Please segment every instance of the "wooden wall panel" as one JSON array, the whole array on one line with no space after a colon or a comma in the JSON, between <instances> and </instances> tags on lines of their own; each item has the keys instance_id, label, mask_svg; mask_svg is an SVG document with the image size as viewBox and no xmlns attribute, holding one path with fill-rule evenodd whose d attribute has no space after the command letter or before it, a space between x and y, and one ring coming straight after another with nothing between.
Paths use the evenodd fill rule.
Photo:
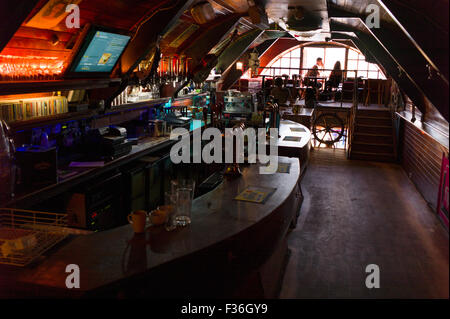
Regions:
<instances>
[{"instance_id":1,"label":"wooden wall panel","mask_svg":"<svg viewBox=\"0 0 450 319\"><path fill-rule=\"evenodd\" d=\"M443 153L448 153L448 149L443 146L428 135L419 130L416 126L409 122L402 120L401 135L401 163L406 172L419 191L432 208L436 210L438 192L440 179L441 162Z\"/></svg>"},{"instance_id":2,"label":"wooden wall panel","mask_svg":"<svg viewBox=\"0 0 450 319\"><path fill-rule=\"evenodd\" d=\"M79 31L69 30L66 32L58 32L50 30L39 29L23 26L21 26L15 34L15 37L18 37L32 39L37 39L50 41L55 34L60 41L67 42L72 38L73 34L74 33Z\"/></svg>"}]
</instances>

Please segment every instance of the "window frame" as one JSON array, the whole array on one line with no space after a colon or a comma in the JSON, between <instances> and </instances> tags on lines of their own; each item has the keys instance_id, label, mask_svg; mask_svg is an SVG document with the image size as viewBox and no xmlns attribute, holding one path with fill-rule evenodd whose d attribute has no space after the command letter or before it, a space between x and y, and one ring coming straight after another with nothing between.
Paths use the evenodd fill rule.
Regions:
<instances>
[{"instance_id":1,"label":"window frame","mask_svg":"<svg viewBox=\"0 0 450 319\"><path fill-rule=\"evenodd\" d=\"M385 80L387 78L382 69L375 63L367 62L365 56L357 49L343 44L315 43L311 43L309 44L302 44L293 47L281 53L271 61L267 65L259 74L272 77L282 76L284 74L289 74L290 77L294 74L299 74L303 75L307 66L304 65L305 61L305 48L323 48L324 50L323 58L325 64L327 53L327 48L341 48L345 49L345 53L344 70L353 71L348 69L349 61L357 61L356 76L361 76L362 73L367 79L380 79ZM292 56L292 52L300 48L300 68L292 67L292 59L298 59L297 57L293 58ZM289 68L282 67L282 59L287 59L289 59ZM357 58L350 58L349 54L350 50L357 54ZM360 62L368 63L366 68L360 68ZM372 65L376 66L377 71L372 71L369 67ZM274 67L272 66L280 60L280 66ZM376 72L376 77L369 77L370 74L374 74ZM349 73L355 73L353 72L345 72L345 77L347 77Z\"/></svg>"}]
</instances>

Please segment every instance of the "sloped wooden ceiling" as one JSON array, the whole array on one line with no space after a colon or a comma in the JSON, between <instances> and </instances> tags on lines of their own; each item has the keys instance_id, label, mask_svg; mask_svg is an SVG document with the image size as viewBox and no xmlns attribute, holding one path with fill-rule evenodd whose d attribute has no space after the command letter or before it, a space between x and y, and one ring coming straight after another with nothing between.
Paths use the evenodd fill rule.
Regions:
<instances>
[{"instance_id":1,"label":"sloped wooden ceiling","mask_svg":"<svg viewBox=\"0 0 450 319\"><path fill-rule=\"evenodd\" d=\"M430 105L438 110L448 123L449 114L448 17L449 0L435 0L431 1L413 0L256 0L252 1L260 7L263 14L265 10L270 21L276 21L297 39L307 41L301 37L310 36L314 41L317 34L321 37L347 37L355 40L370 59L375 59L395 78L394 70L401 70L405 77L398 81L405 92L410 92L410 96L421 110L426 112ZM147 29L141 34L138 43L133 44L121 61L122 66L118 75L126 73L136 66L156 40L158 35L164 36L161 42L162 53L170 55L182 53L198 39L204 38L198 45L208 45L207 49L198 51L213 53L225 44L233 30L224 29L217 39L210 39L204 35L213 27L217 27L217 21L227 22L227 16L235 15L239 17L239 34L244 34L261 27L253 25L247 13L250 1L246 0L208 0L216 12L216 20L203 25L196 24L188 9L202 0L161 0L72 0L80 6L81 29L67 29L63 19L58 25L44 29L30 23L35 15L47 4L48 0L33 0L17 5L17 0L1 0L1 25L5 27L0 38L0 55L30 55L57 57L66 68L73 54L73 48L85 25L94 24L119 29L133 34L145 24ZM380 7L381 19L381 28L367 28L365 21L368 14L366 9L371 3ZM299 6L305 11L305 18L292 22L292 15ZM49 0L55 3L68 4L70 0ZM157 21L146 21L157 11ZM17 21L23 21L19 27Z\"/></svg>"},{"instance_id":2,"label":"sloped wooden ceiling","mask_svg":"<svg viewBox=\"0 0 450 319\"><path fill-rule=\"evenodd\" d=\"M0 55L21 56L37 56L54 57L59 59L63 63L66 68L69 63L72 52L73 46L80 37L83 29L86 25L93 24L132 33L138 24L150 13L172 1L116 0L83 0L79 1L80 15L80 28L67 28L64 17L57 26L47 27L43 27L45 22L41 20L41 24L37 23L33 19L44 7L49 2L46 0L40 0L36 5L17 30L1 52ZM62 0L53 3L61 5L58 8L55 4L53 13L62 9L64 11L66 4L71 2ZM9 2L12 3L15 1L6 0L1 3ZM10 29L14 29L12 25Z\"/></svg>"},{"instance_id":3,"label":"sloped wooden ceiling","mask_svg":"<svg viewBox=\"0 0 450 319\"><path fill-rule=\"evenodd\" d=\"M371 51L373 56L382 55L388 57L382 60L386 70L397 70L397 73L402 73L409 81L400 81L399 85L406 92L418 91L409 96L424 114L435 108L448 123L449 116L448 47L448 1L438 0L430 2L426 10L420 12L420 8L424 6L423 1L365 0L328 0L328 8L331 21L337 22L331 27L332 31L346 31L354 32L361 42ZM380 9L381 24L379 28L368 28L365 22L368 15L366 9L369 4L377 5ZM425 21L434 19L436 17L435 23L426 23ZM421 31L414 25L417 20ZM435 39L433 41L425 40L426 37ZM346 26L345 30L341 26ZM391 72L391 76L396 77ZM403 5L404 9L400 10Z\"/></svg>"},{"instance_id":4,"label":"sloped wooden ceiling","mask_svg":"<svg viewBox=\"0 0 450 319\"><path fill-rule=\"evenodd\" d=\"M4 1L0 1L0 29L3 32L0 32L0 52L9 41L21 24L27 17L32 11L35 6L39 0L32 0L28 1L22 1L18 3L14 2Z\"/></svg>"},{"instance_id":5,"label":"sloped wooden ceiling","mask_svg":"<svg viewBox=\"0 0 450 319\"><path fill-rule=\"evenodd\" d=\"M228 1L210 0L216 14L216 20L202 25L196 23L190 13L190 8L202 0L192 0L188 1L178 0L76 0L42 0L26 1L28 6L15 6L15 0L5 0L1 2L2 14L12 11L7 8L17 8L13 13L10 20L6 15L1 23L8 27L2 30L2 38L0 44L0 55L7 56L38 56L55 58L67 68L73 56L75 43L80 39L84 26L97 25L126 32L133 36L129 49L136 52L126 52L121 62L125 65L115 75L123 74L137 65L137 60L142 59L149 46L154 45L158 36L163 36L160 44L162 53L167 55L180 54L190 44L201 37L203 33L216 24L226 20L227 16L235 15L240 22L238 28L240 35L255 27L246 15L248 8L248 1ZM37 23L35 17L50 7L52 13L59 12L65 17L64 12L65 6L71 3L79 4L80 11L80 28L67 29L64 17L58 24L51 27L45 26L42 20ZM137 30L141 33L140 39L133 39ZM24 21L15 26L10 21ZM212 47L221 44L215 42ZM225 39L230 35L224 34ZM219 36L218 41L223 37ZM169 21L175 19L173 23Z\"/></svg>"},{"instance_id":6,"label":"sloped wooden ceiling","mask_svg":"<svg viewBox=\"0 0 450 319\"><path fill-rule=\"evenodd\" d=\"M446 0L435 0L431 1L415 0L362 0L357 1L339 0L329 1L329 10L332 16L338 16L342 15L364 17L366 16L365 10L369 4L374 4L379 5L383 27L384 31L399 31L395 28L400 26L400 34L399 40L404 41L406 37L409 42L418 48L425 55L428 62L434 64L445 76L448 80L449 18L449 2Z\"/></svg>"},{"instance_id":7,"label":"sloped wooden ceiling","mask_svg":"<svg viewBox=\"0 0 450 319\"><path fill-rule=\"evenodd\" d=\"M449 2L440 0L426 1L415 0L401 1L385 0L384 3L386 6L405 28L421 49L423 49L440 71L449 79ZM429 32L430 29L436 32Z\"/></svg>"}]
</instances>

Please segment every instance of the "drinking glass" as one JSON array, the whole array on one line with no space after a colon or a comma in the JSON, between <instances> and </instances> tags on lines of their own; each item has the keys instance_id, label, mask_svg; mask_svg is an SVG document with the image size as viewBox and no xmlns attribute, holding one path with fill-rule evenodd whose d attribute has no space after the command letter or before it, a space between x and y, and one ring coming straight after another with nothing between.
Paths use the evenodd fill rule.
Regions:
<instances>
[{"instance_id":1,"label":"drinking glass","mask_svg":"<svg viewBox=\"0 0 450 319\"><path fill-rule=\"evenodd\" d=\"M194 199L195 187L195 181L191 179L180 179L177 181L177 185L178 189L189 189L191 190L192 200Z\"/></svg>"},{"instance_id":2,"label":"drinking glass","mask_svg":"<svg viewBox=\"0 0 450 319\"><path fill-rule=\"evenodd\" d=\"M177 193L175 192L165 192L165 197L164 206L168 209L166 223L165 227L167 231L171 231L175 229L176 229L177 226L175 218L176 213L177 201Z\"/></svg>"},{"instance_id":3,"label":"drinking glass","mask_svg":"<svg viewBox=\"0 0 450 319\"><path fill-rule=\"evenodd\" d=\"M170 189L171 194L176 194L178 187L178 181L176 180L172 180L171 183L171 191Z\"/></svg>"},{"instance_id":4,"label":"drinking glass","mask_svg":"<svg viewBox=\"0 0 450 319\"><path fill-rule=\"evenodd\" d=\"M188 226L191 222L191 211L193 195L193 188L187 188L179 187L177 191L177 204L175 216L175 224L178 226Z\"/></svg>"}]
</instances>

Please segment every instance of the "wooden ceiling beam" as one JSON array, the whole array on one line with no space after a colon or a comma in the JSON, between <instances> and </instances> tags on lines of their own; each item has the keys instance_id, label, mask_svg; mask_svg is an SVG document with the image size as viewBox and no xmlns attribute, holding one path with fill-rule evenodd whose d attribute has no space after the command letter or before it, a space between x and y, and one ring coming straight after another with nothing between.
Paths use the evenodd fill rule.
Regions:
<instances>
[{"instance_id":1,"label":"wooden ceiling beam","mask_svg":"<svg viewBox=\"0 0 450 319\"><path fill-rule=\"evenodd\" d=\"M269 31L265 30L263 34L255 39L249 47L249 48L245 53L240 56L241 61L244 65L244 70L242 71L232 67L228 67L226 71L222 75L220 82L220 90L227 90L233 86L239 79L248 69L249 55L253 50L252 47L257 44L253 49L257 51L260 58L266 54L273 45L277 42L279 38L289 34L284 31L277 31L273 30Z\"/></svg>"},{"instance_id":2,"label":"wooden ceiling beam","mask_svg":"<svg viewBox=\"0 0 450 319\"><path fill-rule=\"evenodd\" d=\"M443 76L444 76L448 83L449 75L449 66L448 62L449 48L449 23L448 18L449 2L444 0L434 0L432 6L426 2L414 0L403 1L393 0L377 0L380 4L396 23L406 36L421 53L432 67Z\"/></svg>"},{"instance_id":3,"label":"wooden ceiling beam","mask_svg":"<svg viewBox=\"0 0 450 319\"><path fill-rule=\"evenodd\" d=\"M380 6L381 27L377 28L369 28L365 23L367 17L367 13L357 11L354 7L344 9L333 4L330 8L330 16L335 20L342 21L346 21L350 24L357 23L357 28L360 34L366 34L380 44L384 49L400 67L419 91L437 108L444 118L448 121L449 89L449 85L448 81L439 70L435 70L421 50L418 49L413 39L406 34L401 26L391 12L387 11L385 7ZM365 5L374 4L379 5L379 0L365 0ZM343 11L347 11L346 14L353 15L353 17L344 17ZM336 14L341 18L335 18Z\"/></svg>"},{"instance_id":4,"label":"wooden ceiling beam","mask_svg":"<svg viewBox=\"0 0 450 319\"><path fill-rule=\"evenodd\" d=\"M237 26L241 18L240 15L234 14L233 15L225 16L224 17L214 21L214 24L209 27L200 34L197 38L193 39L191 38L188 46L182 50L181 54L186 56L192 59L192 69L194 69L200 64L202 60L211 50L225 39Z\"/></svg>"},{"instance_id":5,"label":"wooden ceiling beam","mask_svg":"<svg viewBox=\"0 0 450 319\"><path fill-rule=\"evenodd\" d=\"M329 23L332 30L338 32L340 31L345 32L354 32L357 38L350 37L358 48L363 52L368 51L386 71L388 75L394 79L400 87L423 113L425 113L424 95L420 91L415 82L406 74L399 71L399 65L382 45L372 36L364 32L353 23L351 24L344 21L337 22L333 20Z\"/></svg>"},{"instance_id":6,"label":"wooden ceiling beam","mask_svg":"<svg viewBox=\"0 0 450 319\"><path fill-rule=\"evenodd\" d=\"M241 23L253 29L254 28L266 29L269 28L268 18L263 7L258 5L261 15L261 24L254 24L251 20L248 15L248 8L249 10L248 1L240 1L246 4L236 7L238 6L233 6L229 5L226 1L218 0L208 0L215 8L219 7L227 14L231 14L236 13L241 14L242 18Z\"/></svg>"},{"instance_id":7,"label":"wooden ceiling beam","mask_svg":"<svg viewBox=\"0 0 450 319\"><path fill-rule=\"evenodd\" d=\"M33 10L36 5L38 4L39 0L16 1L14 0L2 0L0 3L0 53L11 39L19 28L23 22Z\"/></svg>"},{"instance_id":8,"label":"wooden ceiling beam","mask_svg":"<svg viewBox=\"0 0 450 319\"><path fill-rule=\"evenodd\" d=\"M159 44L160 39L169 29L175 25L181 16L187 9L191 7L195 0L190 0L184 1L176 0L174 4L165 6L153 12L143 20L120 59L119 66L115 71L115 76L121 76L122 82L118 89L106 89L101 92L97 92L99 97L106 100L107 107L109 107L112 101L128 86L132 72L136 69L143 59L145 59L152 49Z\"/></svg>"},{"instance_id":9,"label":"wooden ceiling beam","mask_svg":"<svg viewBox=\"0 0 450 319\"><path fill-rule=\"evenodd\" d=\"M258 29L254 29L242 35L236 40L220 55L216 69L223 73L229 68L246 52L253 42L257 40L265 31Z\"/></svg>"},{"instance_id":10,"label":"wooden ceiling beam","mask_svg":"<svg viewBox=\"0 0 450 319\"><path fill-rule=\"evenodd\" d=\"M222 76L219 85L219 89L223 91L229 90L241 77L244 73L248 70L249 54L252 50L248 50L242 57L242 61L244 64L244 70L242 71L235 68L229 68ZM255 48L257 52L259 57L263 56L269 47L275 43L278 39L271 39L262 43Z\"/></svg>"},{"instance_id":11,"label":"wooden ceiling beam","mask_svg":"<svg viewBox=\"0 0 450 319\"><path fill-rule=\"evenodd\" d=\"M160 37L166 33L178 20L183 13L196 1L194 0L180 1L178 0L173 4L157 10L152 13L148 18L148 20L143 22L140 26L121 57L120 64L121 73L126 76L129 76L139 64L148 54L153 47L158 43Z\"/></svg>"}]
</instances>

